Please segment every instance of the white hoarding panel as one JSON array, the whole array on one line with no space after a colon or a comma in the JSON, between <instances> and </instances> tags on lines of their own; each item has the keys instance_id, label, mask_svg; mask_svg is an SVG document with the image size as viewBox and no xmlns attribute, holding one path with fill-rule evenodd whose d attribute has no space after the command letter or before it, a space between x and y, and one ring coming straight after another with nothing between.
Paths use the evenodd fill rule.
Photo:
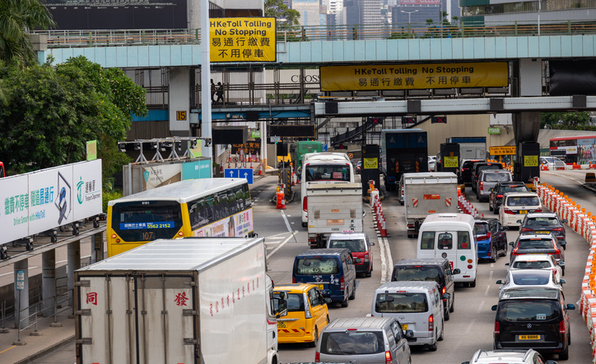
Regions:
<instances>
[{"instance_id":1,"label":"white hoarding panel","mask_svg":"<svg viewBox=\"0 0 596 364\"><path fill-rule=\"evenodd\" d=\"M73 165L73 185L76 191L73 198L74 214L74 220L81 220L102 213L102 163L100 159L87 162L77 163Z\"/></svg>"},{"instance_id":2,"label":"white hoarding panel","mask_svg":"<svg viewBox=\"0 0 596 364\"><path fill-rule=\"evenodd\" d=\"M28 178L25 174L18 176L0 178L0 202L2 206L0 209L0 244L2 244L28 236L29 197L28 190Z\"/></svg>"},{"instance_id":3,"label":"white hoarding panel","mask_svg":"<svg viewBox=\"0 0 596 364\"><path fill-rule=\"evenodd\" d=\"M53 228L73 222L73 207L74 189L72 175L72 166L68 165L66 166L43 170L28 174L29 180L30 201L29 214L29 235L40 233L49 230Z\"/></svg>"},{"instance_id":4,"label":"white hoarding panel","mask_svg":"<svg viewBox=\"0 0 596 364\"><path fill-rule=\"evenodd\" d=\"M182 164L179 163L175 164L166 164L156 165L145 167L143 173L144 183L143 190L148 190L173 183L178 182L182 180Z\"/></svg>"}]
</instances>

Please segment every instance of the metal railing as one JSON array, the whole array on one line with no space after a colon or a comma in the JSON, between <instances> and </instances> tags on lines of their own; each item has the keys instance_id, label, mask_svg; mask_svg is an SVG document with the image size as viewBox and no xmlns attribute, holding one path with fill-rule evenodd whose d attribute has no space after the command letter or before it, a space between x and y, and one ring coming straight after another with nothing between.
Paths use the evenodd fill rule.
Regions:
<instances>
[{"instance_id":1,"label":"metal railing","mask_svg":"<svg viewBox=\"0 0 596 364\"><path fill-rule=\"evenodd\" d=\"M455 24L414 23L389 25L384 24L342 25L316 26L293 26L278 27L276 31L278 43L332 40L365 40L398 39L453 38L554 35L579 35L596 34L596 22L593 18L584 20L570 20L550 21L546 23L516 22L462 22ZM48 36L47 43L49 48L58 48L102 46L174 45L179 44L200 44L200 29L144 29L140 30L57 30L35 31L34 34L43 34Z\"/></svg>"}]
</instances>

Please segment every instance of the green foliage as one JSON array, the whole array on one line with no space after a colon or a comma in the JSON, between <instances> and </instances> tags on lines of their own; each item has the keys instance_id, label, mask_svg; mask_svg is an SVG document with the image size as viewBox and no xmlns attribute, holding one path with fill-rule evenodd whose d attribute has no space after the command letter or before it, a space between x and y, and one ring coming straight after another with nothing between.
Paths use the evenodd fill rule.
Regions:
<instances>
[{"instance_id":1,"label":"green foliage","mask_svg":"<svg viewBox=\"0 0 596 364\"><path fill-rule=\"evenodd\" d=\"M108 207L108 203L109 201L117 199L123 197L123 195L121 191L117 190L111 190L104 188L104 190L102 194L102 200L103 212L107 214Z\"/></svg>"},{"instance_id":2,"label":"green foliage","mask_svg":"<svg viewBox=\"0 0 596 364\"><path fill-rule=\"evenodd\" d=\"M265 0L264 6L265 12L264 11L265 17L272 17L277 19L278 29L282 29L285 27L289 27L299 25L299 19L301 15L297 10L291 9L283 3L283 0Z\"/></svg>"},{"instance_id":3,"label":"green foliage","mask_svg":"<svg viewBox=\"0 0 596 364\"><path fill-rule=\"evenodd\" d=\"M8 64L16 64L22 67L36 63L36 55L33 49L28 32L34 29L48 29L54 27L55 24L50 14L44 5L38 0L0 0L0 60L4 61Z\"/></svg>"},{"instance_id":4,"label":"green foliage","mask_svg":"<svg viewBox=\"0 0 596 364\"><path fill-rule=\"evenodd\" d=\"M4 85L4 93L9 101L6 107L0 108L0 145L0 159L11 173L21 173L86 160L86 141L91 140L98 140L98 154L103 163L104 182L127 162L126 156L117 151L117 141L124 139L130 126L133 113L143 116L148 114L145 102L145 89L136 85L119 69L106 70L82 57L76 57L54 68L48 63L41 65L33 65L22 70L15 66L0 68L0 78Z\"/></svg>"},{"instance_id":5,"label":"green foliage","mask_svg":"<svg viewBox=\"0 0 596 364\"><path fill-rule=\"evenodd\" d=\"M582 129L581 127L589 125L590 120L590 116L588 112L576 112L572 111L570 112L545 112L541 113L541 123L540 127L543 128L547 125L551 128L557 129L574 130L574 129L581 130L591 130L589 129Z\"/></svg>"}]
</instances>

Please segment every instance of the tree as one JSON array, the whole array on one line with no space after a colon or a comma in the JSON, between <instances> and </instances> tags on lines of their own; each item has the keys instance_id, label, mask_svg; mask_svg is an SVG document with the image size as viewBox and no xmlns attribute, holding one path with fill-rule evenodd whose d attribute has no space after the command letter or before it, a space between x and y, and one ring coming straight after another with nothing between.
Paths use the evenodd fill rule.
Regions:
<instances>
[{"instance_id":1,"label":"tree","mask_svg":"<svg viewBox=\"0 0 596 364\"><path fill-rule=\"evenodd\" d=\"M31 43L29 35L29 31L35 29L47 29L56 26L47 8L38 0L0 0L0 59L5 61L8 64L19 64L23 66L29 65L36 62L36 56Z\"/></svg>"},{"instance_id":2,"label":"tree","mask_svg":"<svg viewBox=\"0 0 596 364\"><path fill-rule=\"evenodd\" d=\"M50 63L30 66L22 70L13 65L4 74L3 79L9 102L7 106L0 109L0 158L12 173L21 173L85 160L86 141L97 139L99 143L98 153L103 162L104 181L120 168L125 156L117 152L117 141L124 139L130 126L132 113L142 116L148 115L145 103L145 90L138 86L119 69L104 69L81 56L70 60L53 68Z\"/></svg>"},{"instance_id":3,"label":"tree","mask_svg":"<svg viewBox=\"0 0 596 364\"><path fill-rule=\"evenodd\" d=\"M545 112L541 113L541 128L544 128L547 124L548 126L558 128L562 126L565 129L573 129L579 126L588 125L590 121L590 116L588 112L573 112Z\"/></svg>"},{"instance_id":4,"label":"tree","mask_svg":"<svg viewBox=\"0 0 596 364\"><path fill-rule=\"evenodd\" d=\"M271 17L276 18L279 24L277 26L281 28L299 25L299 19L301 15L297 10L291 9L283 3L283 0L265 0L264 9L265 7L265 17Z\"/></svg>"}]
</instances>

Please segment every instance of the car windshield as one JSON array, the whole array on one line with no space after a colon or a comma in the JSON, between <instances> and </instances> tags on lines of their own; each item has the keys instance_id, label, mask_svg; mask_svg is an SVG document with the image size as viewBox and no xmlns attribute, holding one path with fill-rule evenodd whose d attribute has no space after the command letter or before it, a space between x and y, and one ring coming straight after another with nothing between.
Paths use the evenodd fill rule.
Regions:
<instances>
[{"instance_id":1,"label":"car windshield","mask_svg":"<svg viewBox=\"0 0 596 364\"><path fill-rule=\"evenodd\" d=\"M352 252L362 252L366 251L365 245L363 239L350 239L348 240L331 240L329 244L329 248L346 248L350 250Z\"/></svg>"},{"instance_id":2,"label":"car windshield","mask_svg":"<svg viewBox=\"0 0 596 364\"><path fill-rule=\"evenodd\" d=\"M441 284L441 277L439 269L437 267L417 266L399 266L394 272L392 281L434 281Z\"/></svg>"},{"instance_id":3,"label":"car windshield","mask_svg":"<svg viewBox=\"0 0 596 364\"><path fill-rule=\"evenodd\" d=\"M512 266L512 268L519 269L537 269L550 268L551 266L550 262L548 261L515 261Z\"/></svg>"},{"instance_id":4,"label":"car windshield","mask_svg":"<svg viewBox=\"0 0 596 364\"><path fill-rule=\"evenodd\" d=\"M554 248L553 243L551 240L545 239L532 239L530 240L520 240L518 246L519 249L552 249Z\"/></svg>"},{"instance_id":5,"label":"car windshield","mask_svg":"<svg viewBox=\"0 0 596 364\"><path fill-rule=\"evenodd\" d=\"M551 300L514 300L501 302L498 312L498 320L517 322L524 321L543 321L555 319L561 315L561 311L557 304L557 301Z\"/></svg>"},{"instance_id":6,"label":"car windshield","mask_svg":"<svg viewBox=\"0 0 596 364\"><path fill-rule=\"evenodd\" d=\"M501 187L501 192L505 193L506 192L528 192L528 190L526 186L524 185L516 185L508 186L506 185Z\"/></svg>"},{"instance_id":7,"label":"car windshield","mask_svg":"<svg viewBox=\"0 0 596 364\"><path fill-rule=\"evenodd\" d=\"M377 295L375 307L375 312L386 313L405 313L424 312L428 311L428 302L424 293L382 293Z\"/></svg>"},{"instance_id":8,"label":"car windshield","mask_svg":"<svg viewBox=\"0 0 596 364\"><path fill-rule=\"evenodd\" d=\"M484 177L484 181L487 182L503 182L510 181L511 179L511 175L507 173L486 173Z\"/></svg>"},{"instance_id":9,"label":"car windshield","mask_svg":"<svg viewBox=\"0 0 596 364\"><path fill-rule=\"evenodd\" d=\"M383 335L382 331L363 331L359 329L357 330L349 330L334 332L327 332L323 333L321 339L320 352L324 354L337 355L362 355L380 353L385 351Z\"/></svg>"},{"instance_id":10,"label":"car windshield","mask_svg":"<svg viewBox=\"0 0 596 364\"><path fill-rule=\"evenodd\" d=\"M494 163L492 164L482 165L478 166L477 171L477 173L479 173L484 170L497 169L502 169L502 167L500 164Z\"/></svg>"},{"instance_id":11,"label":"car windshield","mask_svg":"<svg viewBox=\"0 0 596 364\"><path fill-rule=\"evenodd\" d=\"M555 217L534 217L532 218L528 218L526 223L525 225L532 227L538 226L539 227L548 227L550 226L555 227L560 225L559 220Z\"/></svg>"},{"instance_id":12,"label":"car windshield","mask_svg":"<svg viewBox=\"0 0 596 364\"><path fill-rule=\"evenodd\" d=\"M534 196L532 196L516 197L512 196L508 198L507 197L507 201L506 206L535 206L539 205L539 201L538 197Z\"/></svg>"},{"instance_id":13,"label":"car windshield","mask_svg":"<svg viewBox=\"0 0 596 364\"><path fill-rule=\"evenodd\" d=\"M304 312L305 308L304 306L303 293L289 293L287 296L287 312ZM274 292L273 297L278 299L273 300L274 310L277 312L278 308L277 306L279 302L280 294L279 292Z\"/></svg>"},{"instance_id":14,"label":"car windshield","mask_svg":"<svg viewBox=\"0 0 596 364\"><path fill-rule=\"evenodd\" d=\"M477 222L474 226L474 235L476 236L480 235L484 235L488 234L489 230L488 224L483 222L481 223Z\"/></svg>"},{"instance_id":15,"label":"car windshield","mask_svg":"<svg viewBox=\"0 0 596 364\"><path fill-rule=\"evenodd\" d=\"M549 283L549 277L550 271L545 271L544 270L545 274L512 274L513 282L516 285L544 285Z\"/></svg>"},{"instance_id":16,"label":"car windshield","mask_svg":"<svg viewBox=\"0 0 596 364\"><path fill-rule=\"evenodd\" d=\"M301 275L326 274L336 274L340 272L337 258L313 257L306 258L299 258L296 268L296 274Z\"/></svg>"}]
</instances>

